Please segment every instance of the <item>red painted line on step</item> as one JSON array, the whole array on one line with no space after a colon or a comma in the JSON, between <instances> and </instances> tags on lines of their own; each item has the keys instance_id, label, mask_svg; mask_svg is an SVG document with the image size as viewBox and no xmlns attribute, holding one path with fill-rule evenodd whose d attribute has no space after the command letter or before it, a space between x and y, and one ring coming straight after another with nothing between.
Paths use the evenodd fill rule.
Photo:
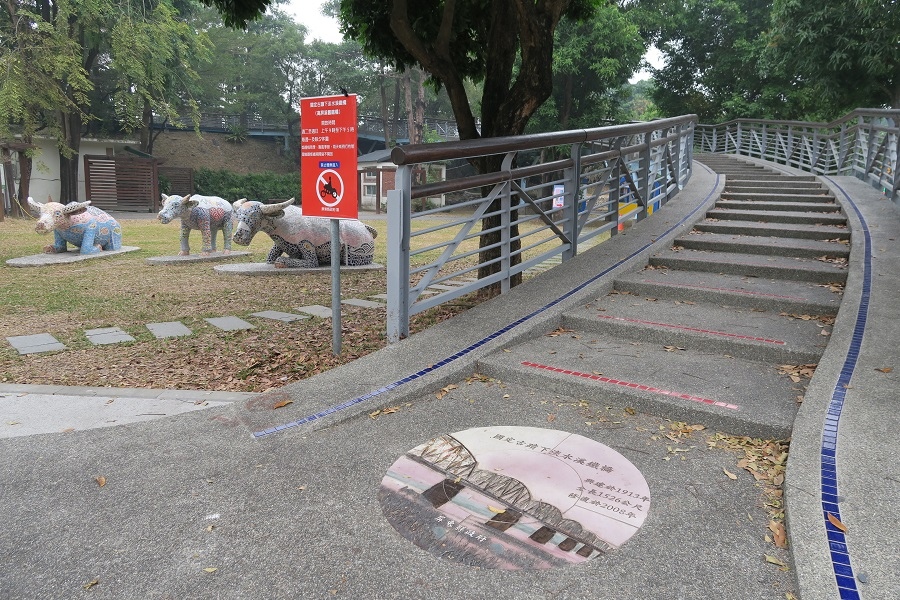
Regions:
<instances>
[{"instance_id":1,"label":"red painted line on step","mask_svg":"<svg viewBox=\"0 0 900 600\"><path fill-rule=\"evenodd\" d=\"M610 384L668 396L675 398L686 400L733 410L740 410L739 406L711 399L673 391L660 389L655 387L593 374L564 369L527 361L520 363L525 366L573 376Z\"/></svg>"},{"instance_id":2,"label":"red painted line on step","mask_svg":"<svg viewBox=\"0 0 900 600\"><path fill-rule=\"evenodd\" d=\"M680 330L720 336L738 339L768 343L779 345L785 345L785 342L781 340L757 337L749 336L733 333L717 331L671 324L661 323L636 319L618 317L603 315L597 315L599 318L662 327Z\"/></svg>"},{"instance_id":3,"label":"red painted line on step","mask_svg":"<svg viewBox=\"0 0 900 600\"><path fill-rule=\"evenodd\" d=\"M801 301L807 301L806 298L784 295L756 292L731 288L712 287L688 284L679 284L665 283L666 286L708 290L715 291L722 291L755 296L789 299ZM642 282L649 283L658 283L643 278Z\"/></svg>"}]
</instances>

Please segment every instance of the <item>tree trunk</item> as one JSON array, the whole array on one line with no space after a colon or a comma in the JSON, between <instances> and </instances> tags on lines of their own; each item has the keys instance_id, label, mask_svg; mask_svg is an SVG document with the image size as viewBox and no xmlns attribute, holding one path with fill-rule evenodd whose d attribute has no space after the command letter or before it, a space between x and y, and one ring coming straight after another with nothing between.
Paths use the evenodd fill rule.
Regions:
<instances>
[{"instance_id":1,"label":"tree trunk","mask_svg":"<svg viewBox=\"0 0 900 600\"><path fill-rule=\"evenodd\" d=\"M405 72L403 81L405 104L407 119L407 136L410 144L415 144L415 117L413 109L412 92L414 70L410 69Z\"/></svg>"},{"instance_id":2,"label":"tree trunk","mask_svg":"<svg viewBox=\"0 0 900 600\"><path fill-rule=\"evenodd\" d=\"M152 153L152 145L153 141L151 133L151 129L153 117L151 105L148 100L145 99L143 108L139 143L141 151L150 154Z\"/></svg>"},{"instance_id":3,"label":"tree trunk","mask_svg":"<svg viewBox=\"0 0 900 600\"><path fill-rule=\"evenodd\" d=\"M32 159L24 149L17 152L18 158L20 175L19 186L17 193L18 202L20 207L27 207L27 199L30 194L30 182L33 165ZM32 140L30 136L22 137L25 143L31 144ZM37 199L40 201L46 201L43 199ZM26 209L20 208L20 212Z\"/></svg>"},{"instance_id":4,"label":"tree trunk","mask_svg":"<svg viewBox=\"0 0 900 600\"><path fill-rule=\"evenodd\" d=\"M572 0L492 0L485 16L488 30L487 41L487 61L481 107L482 125L479 133L465 90L464 82L454 65L453 56L450 52L455 3L448 0L444 4L440 30L434 40L422 40L412 28L407 10L407 0L392 0L390 26L397 39L422 67L443 84L449 95L462 139L499 136L520 135L534 113L552 92L552 68L553 34L565 9ZM499 232L483 234L480 239L479 261L483 263L499 258L501 250L487 247L501 241ZM500 159L495 157L474 162L480 172L499 166ZM499 271L501 265L497 262L479 268L479 279ZM483 230L489 230L500 225L500 216L483 219ZM511 265L520 264L519 241L513 240ZM500 286L493 286L486 291L490 296L499 293ZM512 277L511 286L521 282L521 274ZM499 208L499 201L495 201L489 209L492 213ZM512 227L511 236L518 237L518 227ZM521 57L518 67L514 72L517 57Z\"/></svg>"},{"instance_id":5,"label":"tree trunk","mask_svg":"<svg viewBox=\"0 0 900 600\"><path fill-rule=\"evenodd\" d=\"M399 129L400 113L400 107L401 85L402 79L398 76L395 83L393 113L391 121L391 140L396 146Z\"/></svg>"},{"instance_id":6,"label":"tree trunk","mask_svg":"<svg viewBox=\"0 0 900 600\"><path fill-rule=\"evenodd\" d=\"M78 180L81 136L81 122L79 115L70 113L60 113L60 121L63 128L63 141L69 152L60 151L60 198L55 200L65 204L71 201L78 201Z\"/></svg>"},{"instance_id":7,"label":"tree trunk","mask_svg":"<svg viewBox=\"0 0 900 600\"><path fill-rule=\"evenodd\" d=\"M385 76L383 68L379 75L379 89L381 102L380 107L381 116L383 131L383 136L386 150L391 147L390 140L391 135L389 121L389 116L387 100L387 93L385 85Z\"/></svg>"}]
</instances>

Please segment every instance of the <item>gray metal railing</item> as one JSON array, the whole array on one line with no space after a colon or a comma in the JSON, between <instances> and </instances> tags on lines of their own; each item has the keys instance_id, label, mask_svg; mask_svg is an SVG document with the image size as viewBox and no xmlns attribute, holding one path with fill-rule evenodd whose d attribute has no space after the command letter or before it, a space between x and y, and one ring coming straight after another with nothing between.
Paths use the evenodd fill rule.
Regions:
<instances>
[{"instance_id":1,"label":"gray metal railing","mask_svg":"<svg viewBox=\"0 0 900 600\"><path fill-rule=\"evenodd\" d=\"M881 190L896 203L900 184L897 144L900 133L900 110L858 109L835 121L824 123L740 119L717 125L697 125L697 148L699 152L711 152L739 154L790 166L813 173L827 175L853 175Z\"/></svg>"},{"instance_id":2,"label":"gray metal railing","mask_svg":"<svg viewBox=\"0 0 900 600\"><path fill-rule=\"evenodd\" d=\"M388 296L387 339L391 343L409 335L410 316L497 283L505 293L513 277L553 257L567 260L577 255L579 244L599 241L604 234L615 235L621 220L643 219L678 193L690 178L696 116L691 115L645 123L532 135L396 147L391 158L398 167L394 189L388 193ZM461 159L497 165L486 172L456 176L446 165ZM488 263L480 263L479 238L489 233L499 240L491 246L499 256ZM487 232L480 230L484 219L491 216L501 224ZM427 173L450 171L440 181L427 181ZM487 266L497 270L488 277L477 278L478 269ZM441 165L445 169L428 169L432 165Z\"/></svg>"}]
</instances>

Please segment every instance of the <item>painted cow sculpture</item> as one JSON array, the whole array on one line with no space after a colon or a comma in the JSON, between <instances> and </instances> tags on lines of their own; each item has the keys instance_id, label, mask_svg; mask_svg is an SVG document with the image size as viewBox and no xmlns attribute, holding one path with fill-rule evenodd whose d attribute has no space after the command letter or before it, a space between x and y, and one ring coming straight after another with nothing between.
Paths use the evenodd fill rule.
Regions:
<instances>
[{"instance_id":1,"label":"painted cow sculpture","mask_svg":"<svg viewBox=\"0 0 900 600\"><path fill-rule=\"evenodd\" d=\"M262 231L270 236L274 244L267 257L266 262L280 268L288 267L312 268L331 264L331 240L330 219L303 216L300 208L293 205L294 199L270 205L242 199L235 202L234 206L237 223L233 241L244 246L249 245L256 233ZM357 220L340 220L341 264L355 266L371 264L374 256L374 238L378 235L375 229Z\"/></svg>"},{"instance_id":2,"label":"painted cow sculpture","mask_svg":"<svg viewBox=\"0 0 900 600\"><path fill-rule=\"evenodd\" d=\"M230 203L220 197L197 195L183 196L162 194L163 207L158 214L158 219L162 224L167 224L176 219L181 218L180 256L190 255L189 238L191 230L199 230L202 238L201 254L205 255L216 251L216 239L218 231L222 231L224 242L224 253L230 253L233 223L232 222L233 209Z\"/></svg>"},{"instance_id":3,"label":"painted cow sculpture","mask_svg":"<svg viewBox=\"0 0 900 600\"><path fill-rule=\"evenodd\" d=\"M38 233L54 232L54 244L43 247L45 253L61 253L67 251L67 244L71 244L79 248L82 255L93 254L107 250L121 250L122 234L120 225L114 218L102 210L90 205L90 201L80 202L71 202L65 205L53 201L50 197L47 203L42 204L28 197L27 201L32 210L38 212L40 216L35 228Z\"/></svg>"}]
</instances>

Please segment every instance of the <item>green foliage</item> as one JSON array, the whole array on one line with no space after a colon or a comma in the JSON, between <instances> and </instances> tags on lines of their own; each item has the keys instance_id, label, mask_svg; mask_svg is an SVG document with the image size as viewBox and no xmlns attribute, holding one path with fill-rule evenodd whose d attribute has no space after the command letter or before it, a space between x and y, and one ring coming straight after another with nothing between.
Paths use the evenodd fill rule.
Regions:
<instances>
[{"instance_id":1,"label":"green foliage","mask_svg":"<svg viewBox=\"0 0 900 600\"><path fill-rule=\"evenodd\" d=\"M615 118L618 107L618 97L611 91L625 84L638 68L647 47L636 25L629 20L629 15L611 3L598 8L594 15L580 23L564 17L555 33L553 64L553 91L551 97L542 105L529 125L528 130L533 132L602 126L605 121Z\"/></svg>"},{"instance_id":2,"label":"green foliage","mask_svg":"<svg viewBox=\"0 0 900 600\"><path fill-rule=\"evenodd\" d=\"M299 173L281 175L268 172L249 174L244 175L224 170L199 169L195 174L194 180L197 193L205 195L215 195L232 202L242 198L264 202L274 199L300 198L300 178Z\"/></svg>"},{"instance_id":3,"label":"green foliage","mask_svg":"<svg viewBox=\"0 0 900 600\"><path fill-rule=\"evenodd\" d=\"M226 140L233 143L242 143L247 140L249 131L246 127L239 125L229 125Z\"/></svg>"},{"instance_id":4,"label":"green foliage","mask_svg":"<svg viewBox=\"0 0 900 600\"><path fill-rule=\"evenodd\" d=\"M462 139L521 134L530 118L551 92L553 34L563 14L579 21L589 16L604 2L592 0L541 0L519 4L481 0L462 0L452 3L435 0L391 3L378 0L342 0L340 4L342 31L346 36L358 40L367 54L383 60L401 71L419 65L426 71L435 86L447 88ZM482 129L479 133L466 90L466 80L484 82L480 104Z\"/></svg>"},{"instance_id":5,"label":"green foliage","mask_svg":"<svg viewBox=\"0 0 900 600\"><path fill-rule=\"evenodd\" d=\"M773 4L772 30L767 57L777 68L790 69L817 91L821 98L836 106L835 112L842 112L849 108L889 106L900 109L900 46L897 35L900 30L900 7L897 3L877 0L777 0Z\"/></svg>"}]
</instances>

